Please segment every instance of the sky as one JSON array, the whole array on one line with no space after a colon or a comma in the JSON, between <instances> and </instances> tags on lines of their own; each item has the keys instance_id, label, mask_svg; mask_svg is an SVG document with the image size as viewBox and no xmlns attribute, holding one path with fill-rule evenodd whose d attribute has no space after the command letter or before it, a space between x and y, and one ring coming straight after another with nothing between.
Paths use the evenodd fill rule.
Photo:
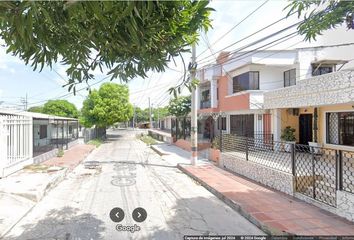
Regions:
<instances>
[{"instance_id":1,"label":"sky","mask_svg":"<svg viewBox=\"0 0 354 240\"><path fill-rule=\"evenodd\" d=\"M288 5L288 1L276 0L243 0L231 1L215 0L210 2L210 7L215 8L211 15L212 27L207 33L201 33L197 48L197 57L198 67L214 62L219 51L227 46L238 41L248 35L286 16L288 10L282 10ZM16 57L6 54L5 47L0 47L0 107L11 107L20 109L24 108L23 100L27 97L28 107L42 105L49 99L66 99L75 104L80 110L83 101L89 92L84 88L88 85L83 83L76 88L83 88L75 96L64 87L66 77L65 66L57 64L51 69L45 66L42 72L33 71L31 67L27 66ZM148 78L140 78L132 79L128 84L130 91L130 100L134 105L144 108L148 107L149 98L154 107L167 105L171 96L167 90L171 87L176 86L183 73L183 67L181 59L176 59L176 65L171 63L164 73L151 72L147 73ZM342 29L328 31L314 43L305 43L302 36L298 36L273 47L273 49L289 49L293 48L347 42L354 38L354 32ZM294 15L251 37L226 49L232 51L299 21L299 19ZM104 78L106 74L95 71L95 80L91 80L90 85ZM295 27L287 32L268 40L268 42L294 31ZM240 24L243 19L258 7L260 8ZM183 54L187 64L190 60L190 54ZM106 80L99 84L95 84L92 88L99 88L100 84L109 81ZM112 82L121 83L118 78ZM188 94L186 89L183 94ZM258 46L268 43L264 42ZM338 31L341 34L339 38ZM206 42L210 44L209 48Z\"/></svg>"}]
</instances>

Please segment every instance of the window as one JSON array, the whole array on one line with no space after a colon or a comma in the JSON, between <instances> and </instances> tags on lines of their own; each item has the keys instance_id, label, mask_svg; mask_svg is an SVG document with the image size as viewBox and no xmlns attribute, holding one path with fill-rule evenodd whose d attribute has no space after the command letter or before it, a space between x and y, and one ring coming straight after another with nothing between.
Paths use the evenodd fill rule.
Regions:
<instances>
[{"instance_id":1,"label":"window","mask_svg":"<svg viewBox=\"0 0 354 240\"><path fill-rule=\"evenodd\" d=\"M333 66L330 66L326 65L328 66L322 65L323 66L316 65L312 65L312 76L316 76L325 74L333 72Z\"/></svg>"},{"instance_id":2,"label":"window","mask_svg":"<svg viewBox=\"0 0 354 240\"><path fill-rule=\"evenodd\" d=\"M335 113L327 113L326 116L326 123L327 131L326 142L330 144L345 145L350 146L354 146L354 112L337 112Z\"/></svg>"},{"instance_id":3,"label":"window","mask_svg":"<svg viewBox=\"0 0 354 240\"><path fill-rule=\"evenodd\" d=\"M40 139L48 138L47 137L47 125L40 125L39 134Z\"/></svg>"},{"instance_id":4,"label":"window","mask_svg":"<svg viewBox=\"0 0 354 240\"><path fill-rule=\"evenodd\" d=\"M252 114L249 114L245 115L231 115L230 118L230 133L242 136L254 137L254 115Z\"/></svg>"},{"instance_id":5,"label":"window","mask_svg":"<svg viewBox=\"0 0 354 240\"><path fill-rule=\"evenodd\" d=\"M257 71L250 71L252 72L247 72L240 75L234 77L233 80L233 93L235 93L247 90L259 90L259 72Z\"/></svg>"},{"instance_id":6,"label":"window","mask_svg":"<svg viewBox=\"0 0 354 240\"><path fill-rule=\"evenodd\" d=\"M221 130L226 130L226 117L221 117ZM218 128L220 131L220 117L218 120Z\"/></svg>"},{"instance_id":7,"label":"window","mask_svg":"<svg viewBox=\"0 0 354 240\"><path fill-rule=\"evenodd\" d=\"M206 90L202 92L202 101L204 102L205 101L209 101L210 99L210 90Z\"/></svg>"},{"instance_id":8,"label":"window","mask_svg":"<svg viewBox=\"0 0 354 240\"><path fill-rule=\"evenodd\" d=\"M219 88L217 88L217 93L216 91L217 95L217 100L219 100Z\"/></svg>"},{"instance_id":9,"label":"window","mask_svg":"<svg viewBox=\"0 0 354 240\"><path fill-rule=\"evenodd\" d=\"M284 74L284 87L286 87L296 85L296 69L290 69L292 70L285 71Z\"/></svg>"}]
</instances>

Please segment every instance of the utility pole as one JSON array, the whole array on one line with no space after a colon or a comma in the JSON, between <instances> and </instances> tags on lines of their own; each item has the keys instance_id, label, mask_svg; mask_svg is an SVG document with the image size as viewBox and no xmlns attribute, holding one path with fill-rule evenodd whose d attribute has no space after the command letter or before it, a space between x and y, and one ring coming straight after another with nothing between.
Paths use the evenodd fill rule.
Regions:
<instances>
[{"instance_id":1,"label":"utility pole","mask_svg":"<svg viewBox=\"0 0 354 240\"><path fill-rule=\"evenodd\" d=\"M21 99L21 101L24 105L24 110L27 111L28 103L28 96L26 92L26 97Z\"/></svg>"},{"instance_id":2,"label":"utility pole","mask_svg":"<svg viewBox=\"0 0 354 240\"><path fill-rule=\"evenodd\" d=\"M151 108L150 97L148 98L149 108L149 113L150 127L148 128L152 128L152 117Z\"/></svg>"},{"instance_id":3,"label":"utility pole","mask_svg":"<svg viewBox=\"0 0 354 240\"><path fill-rule=\"evenodd\" d=\"M159 112L159 108L157 108L158 118L158 129L160 129L160 123Z\"/></svg>"},{"instance_id":4,"label":"utility pole","mask_svg":"<svg viewBox=\"0 0 354 240\"><path fill-rule=\"evenodd\" d=\"M191 161L191 165L196 165L197 163L197 158L198 154L197 147L197 140L198 142L197 135L197 92L195 87L192 87L191 106L191 148L192 152ZM192 53L191 64L189 69L190 73L190 82L194 81L196 74L196 48L195 43L193 43L192 48Z\"/></svg>"},{"instance_id":5,"label":"utility pole","mask_svg":"<svg viewBox=\"0 0 354 240\"><path fill-rule=\"evenodd\" d=\"M136 113L136 107L134 104L134 108L133 119L133 129L135 129Z\"/></svg>"}]
</instances>

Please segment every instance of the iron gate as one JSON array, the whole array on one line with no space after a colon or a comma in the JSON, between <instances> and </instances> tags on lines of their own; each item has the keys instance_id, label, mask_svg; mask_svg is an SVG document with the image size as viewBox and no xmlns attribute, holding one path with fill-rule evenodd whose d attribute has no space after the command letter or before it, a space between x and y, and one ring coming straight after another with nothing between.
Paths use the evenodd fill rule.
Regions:
<instances>
[{"instance_id":1,"label":"iron gate","mask_svg":"<svg viewBox=\"0 0 354 240\"><path fill-rule=\"evenodd\" d=\"M336 206L336 190L337 180L336 166L338 154L335 150L329 149L319 148L296 144L295 159L295 179L296 191L307 196L332 206Z\"/></svg>"}]
</instances>

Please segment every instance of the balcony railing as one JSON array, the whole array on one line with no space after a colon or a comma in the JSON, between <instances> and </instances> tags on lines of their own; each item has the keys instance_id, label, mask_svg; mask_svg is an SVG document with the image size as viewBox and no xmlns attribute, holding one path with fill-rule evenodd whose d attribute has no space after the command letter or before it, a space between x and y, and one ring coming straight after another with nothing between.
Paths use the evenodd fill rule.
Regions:
<instances>
[{"instance_id":1,"label":"balcony railing","mask_svg":"<svg viewBox=\"0 0 354 240\"><path fill-rule=\"evenodd\" d=\"M208 101L201 101L200 104L200 109L212 108L211 107L211 101L210 100Z\"/></svg>"}]
</instances>

